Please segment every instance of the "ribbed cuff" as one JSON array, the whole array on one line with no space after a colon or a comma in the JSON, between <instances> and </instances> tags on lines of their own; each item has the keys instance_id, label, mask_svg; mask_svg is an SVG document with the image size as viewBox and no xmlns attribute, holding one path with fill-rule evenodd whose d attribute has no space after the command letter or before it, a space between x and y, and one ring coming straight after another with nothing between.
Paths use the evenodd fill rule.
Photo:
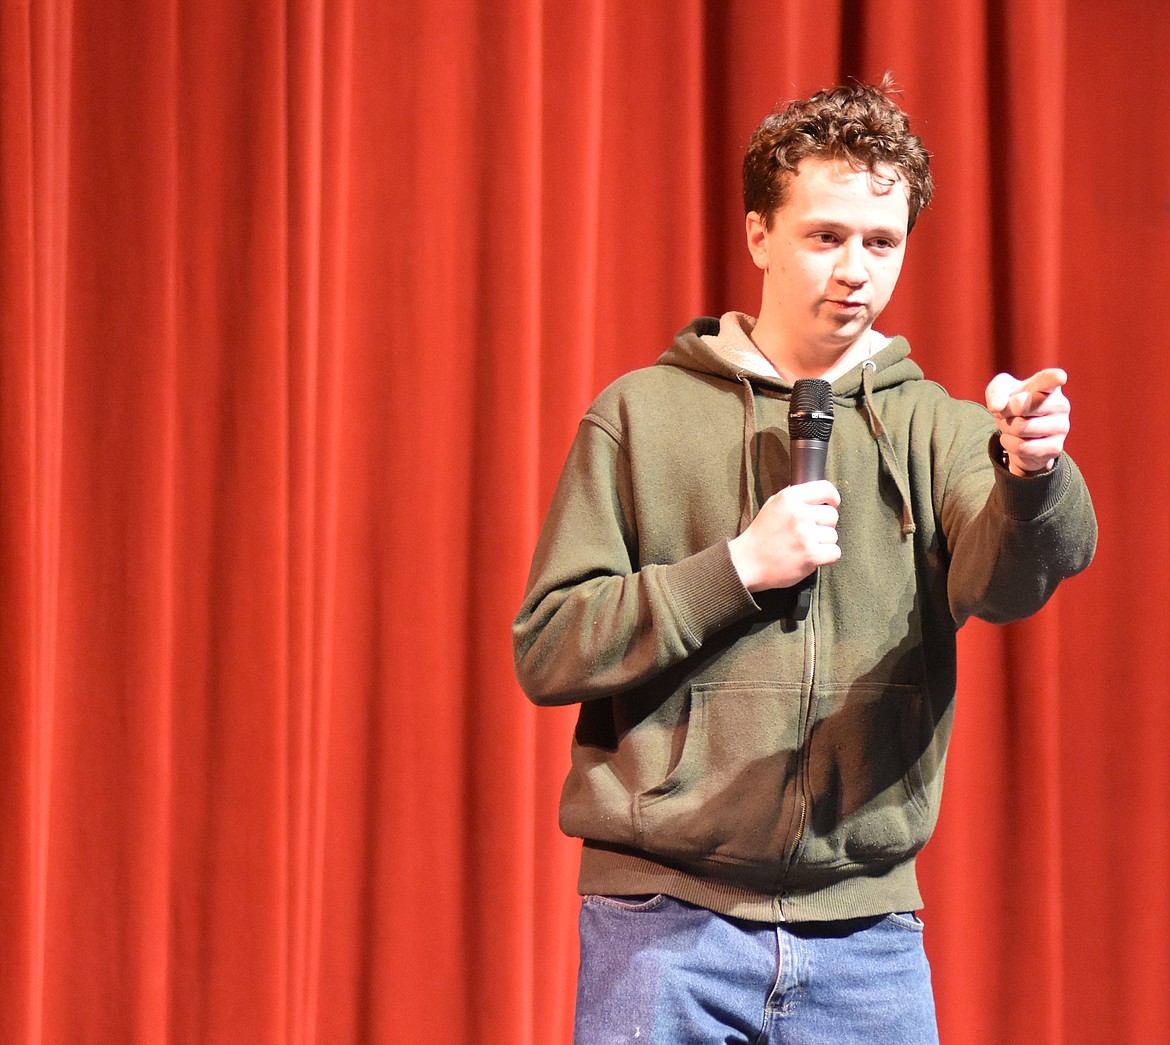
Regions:
<instances>
[{"instance_id":1,"label":"ribbed cuff","mask_svg":"<svg viewBox=\"0 0 1170 1045\"><path fill-rule=\"evenodd\" d=\"M669 579L669 592L683 622L699 644L710 635L734 622L759 610L759 606L743 584L731 559L728 541L722 541L676 564Z\"/></svg>"},{"instance_id":2,"label":"ribbed cuff","mask_svg":"<svg viewBox=\"0 0 1170 1045\"><path fill-rule=\"evenodd\" d=\"M991 437L988 447L989 456L996 466L997 488L1005 515L1016 521L1040 520L1054 510L1063 498L1073 479L1073 469L1067 455L1062 453L1057 459L1052 470L1048 472L1024 477L1018 476L1011 472L1004 463L1004 452L997 433Z\"/></svg>"}]
</instances>

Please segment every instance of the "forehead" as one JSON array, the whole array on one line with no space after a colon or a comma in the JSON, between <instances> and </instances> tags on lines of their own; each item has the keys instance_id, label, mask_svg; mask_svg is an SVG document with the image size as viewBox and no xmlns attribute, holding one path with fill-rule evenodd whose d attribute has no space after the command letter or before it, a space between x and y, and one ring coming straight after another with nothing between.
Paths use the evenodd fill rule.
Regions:
<instances>
[{"instance_id":1,"label":"forehead","mask_svg":"<svg viewBox=\"0 0 1170 1045\"><path fill-rule=\"evenodd\" d=\"M805 158L790 179L785 199L777 213L791 220L818 218L848 220L852 223L900 224L904 229L909 219L909 196L906 180L893 167L880 167L874 172L855 169L844 160L815 158Z\"/></svg>"}]
</instances>

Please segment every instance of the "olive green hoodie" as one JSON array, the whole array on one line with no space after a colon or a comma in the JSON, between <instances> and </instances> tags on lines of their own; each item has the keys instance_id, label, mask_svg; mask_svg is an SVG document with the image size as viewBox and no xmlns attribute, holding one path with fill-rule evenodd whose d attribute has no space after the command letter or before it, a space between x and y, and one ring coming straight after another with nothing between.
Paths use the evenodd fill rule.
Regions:
<instances>
[{"instance_id":1,"label":"olive green hoodie","mask_svg":"<svg viewBox=\"0 0 1170 1045\"><path fill-rule=\"evenodd\" d=\"M585 839L579 887L583 893L665 893L729 915L766 921L848 918L920 907L913 861L936 823L955 694L955 633L970 615L999 623L1030 615L1092 558L1097 527L1086 485L1067 453L1049 474L1021 480L1002 467L993 419L981 406L952 399L908 358L909 345L899 337L833 384L834 415L826 477L840 490L839 563L819 569L807 619L791 622L792 591L748 593L732 565L727 543L789 478L788 383L737 363L734 324L752 321L730 313L723 320L699 319L683 330L656 365L625 375L601 393L580 424L536 549L526 596L514 625L516 671L523 688L537 705L581 704L559 819L566 833Z\"/></svg>"}]
</instances>

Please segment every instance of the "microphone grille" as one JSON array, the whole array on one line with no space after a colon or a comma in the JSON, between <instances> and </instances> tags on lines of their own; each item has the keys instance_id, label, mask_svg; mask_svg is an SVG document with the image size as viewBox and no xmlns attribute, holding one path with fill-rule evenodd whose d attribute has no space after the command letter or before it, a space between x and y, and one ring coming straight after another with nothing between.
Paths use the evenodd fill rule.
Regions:
<instances>
[{"instance_id":1,"label":"microphone grille","mask_svg":"<svg viewBox=\"0 0 1170 1045\"><path fill-rule=\"evenodd\" d=\"M831 383L822 379L799 379L794 383L790 403L788 426L790 439L813 439L825 441L829 439L833 423L833 409Z\"/></svg>"}]
</instances>

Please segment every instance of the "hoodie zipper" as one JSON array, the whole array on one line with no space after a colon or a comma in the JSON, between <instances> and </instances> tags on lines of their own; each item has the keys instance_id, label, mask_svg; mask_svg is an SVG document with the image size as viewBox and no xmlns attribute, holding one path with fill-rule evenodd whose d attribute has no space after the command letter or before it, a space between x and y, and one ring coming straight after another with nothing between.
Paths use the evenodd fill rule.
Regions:
<instances>
[{"instance_id":1,"label":"hoodie zipper","mask_svg":"<svg viewBox=\"0 0 1170 1045\"><path fill-rule=\"evenodd\" d=\"M804 678L804 686L807 697L807 715L806 726L802 740L799 768L800 796L800 809L796 835L789 863L795 858L802 840L807 820L808 799L807 794L807 778L814 720L813 686L815 679L817 636L814 613L810 612L808 619L809 645L808 662Z\"/></svg>"},{"instance_id":2,"label":"hoodie zipper","mask_svg":"<svg viewBox=\"0 0 1170 1045\"><path fill-rule=\"evenodd\" d=\"M787 878L801 846L808 816L807 777L814 717L813 689L815 680L817 637L815 622L815 588L813 602L806 621L808 631L806 664L802 682L802 694L807 696L806 726L800 739L797 769L798 803L798 816L795 833L788 852L784 878L781 886L778 906L782 908Z\"/></svg>"}]
</instances>

